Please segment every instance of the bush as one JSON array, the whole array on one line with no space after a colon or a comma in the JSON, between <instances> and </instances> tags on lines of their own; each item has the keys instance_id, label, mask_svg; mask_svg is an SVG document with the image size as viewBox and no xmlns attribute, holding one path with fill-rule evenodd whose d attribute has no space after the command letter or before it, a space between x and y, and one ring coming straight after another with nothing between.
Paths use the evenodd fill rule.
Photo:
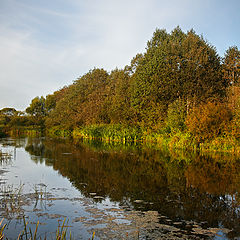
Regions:
<instances>
[{"instance_id":1,"label":"bush","mask_svg":"<svg viewBox=\"0 0 240 240\"><path fill-rule=\"evenodd\" d=\"M225 104L217 102L209 102L207 103L199 106L193 109L193 111L187 116L186 123L188 131L194 135L198 143L205 142L203 141L210 140L219 136L225 132L232 119L232 114L229 108Z\"/></svg>"}]
</instances>

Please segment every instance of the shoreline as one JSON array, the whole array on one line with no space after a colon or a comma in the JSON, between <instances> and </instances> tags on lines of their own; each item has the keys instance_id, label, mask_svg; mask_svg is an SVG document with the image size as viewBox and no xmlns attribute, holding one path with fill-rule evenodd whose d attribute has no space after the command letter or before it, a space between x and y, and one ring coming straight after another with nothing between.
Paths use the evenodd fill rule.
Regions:
<instances>
[{"instance_id":1,"label":"shoreline","mask_svg":"<svg viewBox=\"0 0 240 240\"><path fill-rule=\"evenodd\" d=\"M9 135L10 136L48 136L56 138L61 138L84 139L101 141L105 143L118 143L122 145L135 144L139 143L144 145L162 147L172 150L182 150L205 153L210 152L214 152L236 154L240 154L240 142L236 139L230 136L223 136L217 137L209 141L198 143L197 142L193 135L188 132L183 132L179 131L175 132L167 132L164 128L157 131L146 129L139 127L124 126L119 124L117 125L94 125L77 128L70 130L57 127L49 129L45 129L38 126L23 127L17 128L10 128L2 137Z\"/></svg>"}]
</instances>

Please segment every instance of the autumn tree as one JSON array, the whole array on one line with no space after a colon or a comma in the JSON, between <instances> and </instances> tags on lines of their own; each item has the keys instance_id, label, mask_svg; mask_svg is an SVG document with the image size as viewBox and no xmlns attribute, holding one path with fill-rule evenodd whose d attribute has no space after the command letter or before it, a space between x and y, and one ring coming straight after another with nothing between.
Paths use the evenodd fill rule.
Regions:
<instances>
[{"instance_id":1,"label":"autumn tree","mask_svg":"<svg viewBox=\"0 0 240 240\"><path fill-rule=\"evenodd\" d=\"M198 106L193 109L191 113L187 116L186 123L188 131L193 134L198 143L204 142L204 141L213 139L214 138L219 136L225 132L227 130L232 118L232 113L225 103L215 102L210 102L212 101L205 103Z\"/></svg>"},{"instance_id":2,"label":"autumn tree","mask_svg":"<svg viewBox=\"0 0 240 240\"><path fill-rule=\"evenodd\" d=\"M132 77L134 78L132 89L132 97L131 101L140 121L145 118L146 111L152 104L148 104L153 102L155 106L163 108L163 111L166 112L167 106L178 98L184 99L190 103L195 104L215 96L223 96L226 85L221 76L221 67L220 58L217 53L215 48L192 30L185 33L178 27L169 34L164 30L157 29L154 33L152 39L148 42L145 54L139 60L135 72Z\"/></svg>"},{"instance_id":3,"label":"autumn tree","mask_svg":"<svg viewBox=\"0 0 240 240\"><path fill-rule=\"evenodd\" d=\"M229 106L230 106L233 112L235 112L239 109L240 103L240 56L240 52L236 46L232 47L231 47L227 50L223 59L223 76L228 85L227 94Z\"/></svg>"},{"instance_id":4,"label":"autumn tree","mask_svg":"<svg viewBox=\"0 0 240 240\"><path fill-rule=\"evenodd\" d=\"M223 69L224 77L228 83L228 85L234 85L239 84L240 76L240 52L237 47L238 46L232 46L234 47L229 47L229 49L227 50L223 59Z\"/></svg>"},{"instance_id":5,"label":"autumn tree","mask_svg":"<svg viewBox=\"0 0 240 240\"><path fill-rule=\"evenodd\" d=\"M41 97L36 97L33 99L32 100L30 106L26 108L26 113L27 113L33 116L40 117L44 117L46 115L45 106L45 99L42 95Z\"/></svg>"},{"instance_id":6,"label":"autumn tree","mask_svg":"<svg viewBox=\"0 0 240 240\"><path fill-rule=\"evenodd\" d=\"M32 117L32 121L34 124L35 125L44 126L45 117L46 115L45 103L45 99L42 95L41 97L34 97L36 98L32 99L31 104L27 107L25 111Z\"/></svg>"},{"instance_id":7,"label":"autumn tree","mask_svg":"<svg viewBox=\"0 0 240 240\"><path fill-rule=\"evenodd\" d=\"M93 69L86 74L79 78L71 85L66 88L64 92L63 97L56 102L56 106L53 111L49 112L49 117L47 117L47 123L48 127L59 125L65 128L71 129L74 127L83 125L103 122L107 122L109 121L108 117L104 108L104 103L106 96L105 91L106 83L107 85L108 73L103 69Z\"/></svg>"},{"instance_id":8,"label":"autumn tree","mask_svg":"<svg viewBox=\"0 0 240 240\"><path fill-rule=\"evenodd\" d=\"M14 108L7 107L0 110L0 125L5 126L10 122L13 117L17 116L19 112Z\"/></svg>"},{"instance_id":9,"label":"autumn tree","mask_svg":"<svg viewBox=\"0 0 240 240\"><path fill-rule=\"evenodd\" d=\"M106 93L107 97L105 101L106 106L111 123L126 123L131 121L132 117L131 113L130 98L130 80L131 80L128 72L124 70L114 69L109 75L108 79L108 83L106 87Z\"/></svg>"},{"instance_id":10,"label":"autumn tree","mask_svg":"<svg viewBox=\"0 0 240 240\"><path fill-rule=\"evenodd\" d=\"M17 115L17 110L14 108L4 108L0 110L0 114L10 117L16 115Z\"/></svg>"}]
</instances>

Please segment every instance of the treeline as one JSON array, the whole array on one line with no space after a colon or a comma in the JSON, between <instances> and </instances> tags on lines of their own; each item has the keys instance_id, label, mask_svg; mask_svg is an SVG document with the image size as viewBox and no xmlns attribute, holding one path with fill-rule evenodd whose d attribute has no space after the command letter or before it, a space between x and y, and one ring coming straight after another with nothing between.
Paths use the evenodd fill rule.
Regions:
<instances>
[{"instance_id":1,"label":"treeline","mask_svg":"<svg viewBox=\"0 0 240 240\"><path fill-rule=\"evenodd\" d=\"M93 69L73 82L73 83L45 97L37 97L33 99L30 105L26 110L27 115L19 118L30 118L33 124L44 126L47 130L67 130L71 132L77 129L81 132L91 126L103 126L107 128L120 125L121 129L141 129L142 135L147 135L153 132L172 136L179 132L190 135L197 145L221 137L229 136L236 141L240 138L240 114L239 105L240 89L240 52L236 46L230 47L226 52L224 57L220 58L215 48L202 37L198 35L192 30L185 33L178 26L171 33L158 29L154 33L152 39L147 43L146 52L138 54L132 59L131 64L123 69L116 69L110 72L97 68Z\"/></svg>"}]
</instances>

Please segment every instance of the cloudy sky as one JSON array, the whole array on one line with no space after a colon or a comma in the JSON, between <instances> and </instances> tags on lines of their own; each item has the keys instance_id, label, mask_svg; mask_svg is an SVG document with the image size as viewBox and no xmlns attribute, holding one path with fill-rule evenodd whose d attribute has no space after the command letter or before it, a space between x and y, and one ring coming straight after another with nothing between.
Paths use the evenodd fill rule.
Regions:
<instances>
[{"instance_id":1,"label":"cloudy sky","mask_svg":"<svg viewBox=\"0 0 240 240\"><path fill-rule=\"evenodd\" d=\"M164 28L170 31L178 25L185 31L192 28L216 47L221 57L229 46L236 45L240 48L240 0L129 0L0 0L0 109L4 107L13 107L19 110L24 110L35 96L44 96L68 84L94 67L101 67L109 71L117 67L121 68L128 64L137 53L144 52L147 41L151 39L152 35L156 28Z\"/></svg>"}]
</instances>

